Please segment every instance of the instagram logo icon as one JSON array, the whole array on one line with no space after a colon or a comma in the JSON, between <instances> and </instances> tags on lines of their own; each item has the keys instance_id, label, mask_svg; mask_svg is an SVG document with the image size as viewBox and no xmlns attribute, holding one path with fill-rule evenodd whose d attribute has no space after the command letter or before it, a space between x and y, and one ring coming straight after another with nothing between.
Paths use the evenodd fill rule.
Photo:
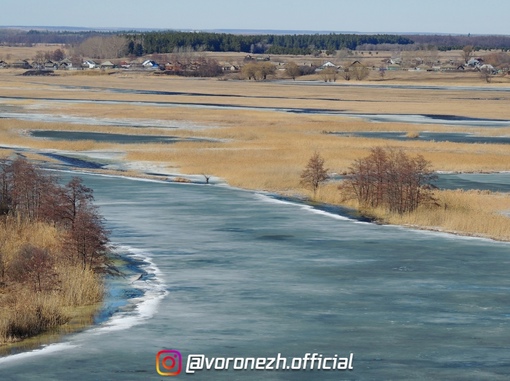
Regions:
<instances>
[{"instance_id":1,"label":"instagram logo icon","mask_svg":"<svg viewBox=\"0 0 510 381\"><path fill-rule=\"evenodd\" d=\"M180 352L176 350L162 350L157 353L156 358L156 369L159 375L164 376L175 376L181 373L182 367L182 356Z\"/></svg>"}]
</instances>

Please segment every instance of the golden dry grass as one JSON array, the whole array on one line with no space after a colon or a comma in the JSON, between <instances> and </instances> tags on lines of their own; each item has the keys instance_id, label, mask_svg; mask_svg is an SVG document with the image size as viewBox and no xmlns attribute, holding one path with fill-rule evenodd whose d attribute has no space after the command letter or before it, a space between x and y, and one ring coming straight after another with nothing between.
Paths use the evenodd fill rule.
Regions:
<instances>
[{"instance_id":1,"label":"golden dry grass","mask_svg":"<svg viewBox=\"0 0 510 381\"><path fill-rule=\"evenodd\" d=\"M507 92L495 93L474 90L469 93L446 89L376 88L361 86L357 83L343 82L322 86L313 85L309 86L289 81L284 83L264 82L204 80L139 75L128 78L120 76L102 76L98 78L85 76L65 75L57 77L31 78L7 76L0 72L1 77L0 88L5 96L25 96L29 90L31 98L67 98L72 92L73 98L88 100L103 100L159 102L171 102L225 104L245 106L294 107L323 108L356 112L375 112L421 114L426 113L451 114L453 109L458 115L503 118L509 115L507 108L502 106L508 103L510 96ZM407 75L406 83L419 82L417 76L421 75L429 78L430 84L436 84L433 75L440 76L443 85L458 84L460 78L469 80L468 84L475 87L488 87L473 73L422 73ZM163 94L141 94L104 92L100 88L143 90L175 92L175 95ZM496 89L509 85L508 83L493 83L489 85ZM382 84L391 84L400 83L397 79L389 79ZM398 75L405 77L407 72ZM72 91L66 86L73 86Z\"/></svg>"},{"instance_id":2,"label":"golden dry grass","mask_svg":"<svg viewBox=\"0 0 510 381\"><path fill-rule=\"evenodd\" d=\"M410 139L415 139L419 138L420 134L419 131L410 131L406 133L406 137Z\"/></svg>"},{"instance_id":3,"label":"golden dry grass","mask_svg":"<svg viewBox=\"0 0 510 381\"><path fill-rule=\"evenodd\" d=\"M372 78L369 83L400 84L453 85L453 89L377 88L342 82L330 85L307 85L292 83L203 80L142 75L89 77L70 75L38 79L0 75L0 90L8 96L24 98L8 100L12 106L44 113L105 118L155 119L206 127L202 129L183 129L133 128L0 120L0 141L6 144L31 147L38 150L53 149L77 151L112 149L126 151L126 160L157 162L190 174L208 174L223 178L232 185L247 188L310 195L299 183L300 173L313 151L319 151L326 161L326 166L334 173L344 173L355 159L367 155L371 147L388 145L403 148L412 155L422 154L437 171L510 171L510 157L507 145L430 142L411 139L423 131L440 132L466 132L488 136L510 136L510 127L494 128L396 123L373 123L360 119L337 115L297 114L260 109L228 109L194 108L183 105L155 105L142 102L172 102L222 104L253 107L322 108L356 113L439 114L510 120L510 91L479 91L475 88L492 86L495 90L507 86L504 82L487 85L473 73L422 73L400 72L390 74L383 80ZM379 215L391 222L479 234L508 239L503 227L508 219L499 212L507 209L506 199L492 194L462 194L441 192L440 199L450 206L447 210L422 210L404 220L391 217L380 211ZM172 144L117 145L87 141L69 142L34 139L19 132L34 129L78 130L135 134L154 134L221 139L221 142L187 142ZM354 132L358 131L401 131L411 137L406 142L333 135L325 132ZM334 183L320 189L317 199L324 202L341 203L342 199ZM175 94L105 92L103 88L176 92ZM36 98L86 99L91 101L83 103L53 102ZM464 207L462 203L495 204L490 208ZM455 90L458 85L475 87L472 91ZM477 217L482 212L486 213L484 221L498 221L488 225ZM122 103L100 104L94 100L114 100ZM458 199L459 207L452 201L448 197Z\"/></svg>"},{"instance_id":4,"label":"golden dry grass","mask_svg":"<svg viewBox=\"0 0 510 381\"><path fill-rule=\"evenodd\" d=\"M0 46L0 59L9 62L14 62L18 60L28 59L30 62L35 55L36 55L38 51L48 52L52 52L59 49L66 51L65 47L60 44L36 44L32 46Z\"/></svg>"},{"instance_id":5,"label":"golden dry grass","mask_svg":"<svg viewBox=\"0 0 510 381\"><path fill-rule=\"evenodd\" d=\"M393 213L381 208L366 210L364 212L376 219L388 223L409 226L415 228L442 231L453 233L501 240L510 241L510 194L473 190L466 191L460 190L441 190L433 192L437 205L422 206L417 210L411 213L400 215ZM360 208L355 200L344 200L339 196L343 203L355 208ZM330 187L328 191L335 194L338 201L338 189Z\"/></svg>"},{"instance_id":6,"label":"golden dry grass","mask_svg":"<svg viewBox=\"0 0 510 381\"><path fill-rule=\"evenodd\" d=\"M62 254L63 233L53 226L42 222L21 222L8 216L0 225L1 268L0 307L0 344L19 340L23 338L33 336L65 323L76 313L73 307L94 304L101 300L104 292L102 280L90 271L84 271L81 267L69 262ZM44 289L34 293L33 282L15 282L6 277L21 251L28 245L47 251L55 260L55 265L51 273L52 281L59 285L58 289Z\"/></svg>"}]
</instances>

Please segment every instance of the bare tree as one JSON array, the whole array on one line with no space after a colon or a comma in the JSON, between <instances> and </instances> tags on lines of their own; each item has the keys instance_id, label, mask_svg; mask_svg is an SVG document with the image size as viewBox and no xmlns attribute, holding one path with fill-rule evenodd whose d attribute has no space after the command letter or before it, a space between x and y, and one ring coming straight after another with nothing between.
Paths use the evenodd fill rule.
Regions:
<instances>
[{"instance_id":1,"label":"bare tree","mask_svg":"<svg viewBox=\"0 0 510 381\"><path fill-rule=\"evenodd\" d=\"M300 184L308 188L312 189L314 198L319 187L322 183L326 181L330 178L327 172L329 170L324 167L324 160L320 154L316 151L309 160L304 170L302 171Z\"/></svg>"},{"instance_id":2,"label":"bare tree","mask_svg":"<svg viewBox=\"0 0 510 381\"><path fill-rule=\"evenodd\" d=\"M344 48L343 48L340 50L336 51L336 58L343 60L347 59L351 54L348 49Z\"/></svg>"},{"instance_id":3,"label":"bare tree","mask_svg":"<svg viewBox=\"0 0 510 381\"><path fill-rule=\"evenodd\" d=\"M268 75L274 75L276 71L276 66L269 62L250 62L243 66L241 72L244 78L258 80L266 80Z\"/></svg>"},{"instance_id":4,"label":"bare tree","mask_svg":"<svg viewBox=\"0 0 510 381\"><path fill-rule=\"evenodd\" d=\"M350 71L349 67L345 67L341 72L341 76L347 81L349 81L351 78L352 73Z\"/></svg>"},{"instance_id":5,"label":"bare tree","mask_svg":"<svg viewBox=\"0 0 510 381\"><path fill-rule=\"evenodd\" d=\"M64 51L59 48L58 48L52 52L51 55L51 60L56 61L62 61L66 56Z\"/></svg>"},{"instance_id":6,"label":"bare tree","mask_svg":"<svg viewBox=\"0 0 510 381\"><path fill-rule=\"evenodd\" d=\"M274 75L276 71L276 66L273 64L269 62L263 62L258 64L257 72L259 79L266 80L268 75Z\"/></svg>"},{"instance_id":7,"label":"bare tree","mask_svg":"<svg viewBox=\"0 0 510 381\"><path fill-rule=\"evenodd\" d=\"M369 68L362 64L358 62L350 66L349 71L354 78L359 81L364 79L368 77L370 72Z\"/></svg>"},{"instance_id":8,"label":"bare tree","mask_svg":"<svg viewBox=\"0 0 510 381\"><path fill-rule=\"evenodd\" d=\"M23 283L25 282L32 283L34 287L34 291L39 292L43 291L43 286L47 283L49 288L53 287L53 283L55 275L52 269L54 260L47 250L45 250L29 245L25 245L22 249L9 268L9 277L16 281Z\"/></svg>"},{"instance_id":9,"label":"bare tree","mask_svg":"<svg viewBox=\"0 0 510 381\"><path fill-rule=\"evenodd\" d=\"M327 67L320 71L320 75L324 82L336 82L337 76L337 68L335 67Z\"/></svg>"},{"instance_id":10,"label":"bare tree","mask_svg":"<svg viewBox=\"0 0 510 381\"><path fill-rule=\"evenodd\" d=\"M92 58L102 59L109 58L120 58L126 54L128 45L126 38L119 36L97 36L88 38L74 49L74 54Z\"/></svg>"},{"instance_id":11,"label":"bare tree","mask_svg":"<svg viewBox=\"0 0 510 381\"><path fill-rule=\"evenodd\" d=\"M290 76L294 81L296 77L301 75L301 71L298 65L294 62L290 62L285 65L285 73L289 76Z\"/></svg>"},{"instance_id":12,"label":"bare tree","mask_svg":"<svg viewBox=\"0 0 510 381\"><path fill-rule=\"evenodd\" d=\"M402 214L411 212L424 203L435 201L431 191L433 187L431 182L437 178L430 167L430 163L424 159L421 155L411 158L401 149L396 149L376 147L372 149L371 154L364 158L355 160L349 169L349 173L339 188L345 196L354 196L362 207L385 207L391 212Z\"/></svg>"},{"instance_id":13,"label":"bare tree","mask_svg":"<svg viewBox=\"0 0 510 381\"><path fill-rule=\"evenodd\" d=\"M197 55L196 51L190 46L182 46L174 48L170 58L174 66L179 65L184 69L188 68L196 59Z\"/></svg>"},{"instance_id":14,"label":"bare tree","mask_svg":"<svg viewBox=\"0 0 510 381\"><path fill-rule=\"evenodd\" d=\"M45 53L46 52L38 50L33 58L33 59L36 64L40 65L44 64L45 60Z\"/></svg>"},{"instance_id":15,"label":"bare tree","mask_svg":"<svg viewBox=\"0 0 510 381\"><path fill-rule=\"evenodd\" d=\"M462 50L462 58L463 58L465 63L467 63L471 57L473 52L474 52L474 47L471 45L466 45Z\"/></svg>"}]
</instances>

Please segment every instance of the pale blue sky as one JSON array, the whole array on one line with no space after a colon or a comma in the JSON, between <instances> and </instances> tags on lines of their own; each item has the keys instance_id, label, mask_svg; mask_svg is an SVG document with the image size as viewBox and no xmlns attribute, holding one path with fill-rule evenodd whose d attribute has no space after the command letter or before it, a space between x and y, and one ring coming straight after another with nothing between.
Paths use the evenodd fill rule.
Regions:
<instances>
[{"instance_id":1,"label":"pale blue sky","mask_svg":"<svg viewBox=\"0 0 510 381\"><path fill-rule=\"evenodd\" d=\"M450 33L455 34L501 34L510 35L510 0L483 1L479 0L293 0L95 0L1 0L0 15L0 25L43 26L66 26L100 28L117 27L134 28L195 29L264 29L326 31Z\"/></svg>"}]
</instances>

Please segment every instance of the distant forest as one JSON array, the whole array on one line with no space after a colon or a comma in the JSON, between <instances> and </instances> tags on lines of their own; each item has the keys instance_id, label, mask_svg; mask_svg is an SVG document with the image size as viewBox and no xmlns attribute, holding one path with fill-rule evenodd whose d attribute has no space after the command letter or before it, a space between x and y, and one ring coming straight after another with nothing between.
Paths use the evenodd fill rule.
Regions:
<instances>
[{"instance_id":1,"label":"distant forest","mask_svg":"<svg viewBox=\"0 0 510 381\"><path fill-rule=\"evenodd\" d=\"M47 31L31 30L27 31L16 29L0 28L0 44L5 45L23 45L28 46L36 44L55 44L76 45L81 43L91 37L98 36L111 35L114 33L109 33L93 31L82 31L78 32L66 31Z\"/></svg>"},{"instance_id":2,"label":"distant forest","mask_svg":"<svg viewBox=\"0 0 510 381\"><path fill-rule=\"evenodd\" d=\"M336 51L343 48L354 50L361 44L396 44L405 45L414 43L408 38L396 35L369 35L347 34L316 34L282 35L269 34L265 35L240 35L221 33L197 32L149 32L130 36L129 53L137 55L151 53L170 53L180 47L191 47L195 50L201 50L219 52L236 52L274 54L311 54L315 51L320 50Z\"/></svg>"},{"instance_id":3,"label":"distant forest","mask_svg":"<svg viewBox=\"0 0 510 381\"><path fill-rule=\"evenodd\" d=\"M460 50L466 46L473 46L477 50L486 50L495 49L510 50L510 36L496 35L483 35L479 36L463 35L408 35L407 37L409 38L417 44L431 45L436 47L440 50L446 51L449 50Z\"/></svg>"},{"instance_id":4,"label":"distant forest","mask_svg":"<svg viewBox=\"0 0 510 381\"><path fill-rule=\"evenodd\" d=\"M414 46L434 46L441 50L456 50L468 45L473 46L475 50L484 49L497 49L510 50L510 36L470 35L416 35L362 34L278 34L250 35L206 32L183 32L173 31L145 32L133 31L113 32L91 31L60 31L26 30L6 28L0 28L0 44L29 46L35 44L63 44L71 46L75 46L92 37L119 35L125 37L128 45L128 54L139 56L146 54L159 53L170 53L179 48L192 48L196 50L202 50L220 52L236 52L272 54L312 54L317 51L333 51L345 48L351 50L362 49L369 47L376 49L378 45L385 49L391 47L398 49L412 50Z\"/></svg>"}]
</instances>

